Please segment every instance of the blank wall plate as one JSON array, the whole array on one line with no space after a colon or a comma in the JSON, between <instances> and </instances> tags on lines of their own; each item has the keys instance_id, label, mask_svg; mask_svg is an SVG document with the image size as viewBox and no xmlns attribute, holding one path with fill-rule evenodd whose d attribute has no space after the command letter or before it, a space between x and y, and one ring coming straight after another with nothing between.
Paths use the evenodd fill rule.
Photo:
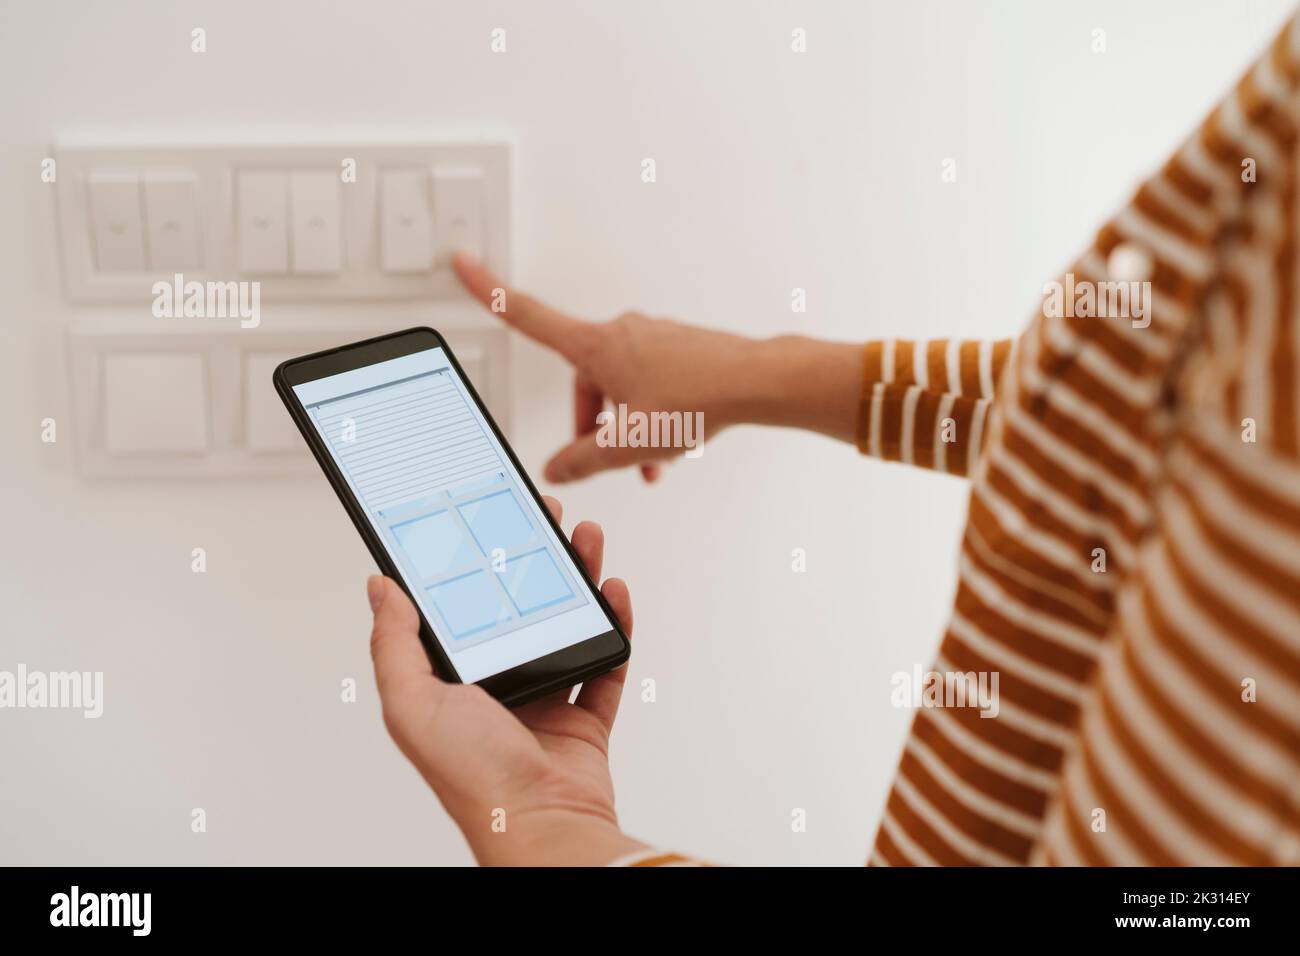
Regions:
<instances>
[{"instance_id":1,"label":"blank wall plate","mask_svg":"<svg viewBox=\"0 0 1300 956\"><path fill-rule=\"evenodd\" d=\"M299 454L303 449L303 441L291 418L286 414L282 402L272 384L272 373L279 364L300 354L290 351L256 351L243 354L242 384L243 388L243 439L248 450L254 454Z\"/></svg>"},{"instance_id":2,"label":"blank wall plate","mask_svg":"<svg viewBox=\"0 0 1300 956\"><path fill-rule=\"evenodd\" d=\"M209 443L206 356L200 351L178 349L172 353L108 351L99 354L103 382L101 402L104 425L104 447L107 454L114 456L152 455L161 456L205 454Z\"/></svg>"},{"instance_id":3,"label":"blank wall plate","mask_svg":"<svg viewBox=\"0 0 1300 956\"><path fill-rule=\"evenodd\" d=\"M509 433L509 348L505 328L482 321L476 304L388 306L362 323L345 308L268 314L259 328L241 329L237 320L215 322L142 318L133 311L99 310L78 315L67 335L77 454L82 474L99 477L211 477L315 472L316 466L270 381L271 371L284 359L417 325L431 325L444 334L498 423Z\"/></svg>"}]
</instances>

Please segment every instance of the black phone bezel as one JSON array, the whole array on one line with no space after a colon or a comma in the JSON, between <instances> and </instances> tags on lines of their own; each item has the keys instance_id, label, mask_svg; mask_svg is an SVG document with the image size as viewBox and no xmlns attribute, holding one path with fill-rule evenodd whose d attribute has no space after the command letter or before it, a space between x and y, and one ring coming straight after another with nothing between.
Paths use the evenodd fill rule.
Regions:
<instances>
[{"instance_id":1,"label":"black phone bezel","mask_svg":"<svg viewBox=\"0 0 1300 956\"><path fill-rule=\"evenodd\" d=\"M513 707L588 680L624 664L630 657L630 642L614 614L550 511L442 335L430 327L414 327L290 359L275 368L272 383L383 574L393 579L410 596L420 615L420 639L437 674L447 681L462 682L430 624L412 596L385 545L369 521L295 393L292 386L432 348L442 348L467 391L539 507L613 628L609 631L478 681L478 685L502 703Z\"/></svg>"}]
</instances>

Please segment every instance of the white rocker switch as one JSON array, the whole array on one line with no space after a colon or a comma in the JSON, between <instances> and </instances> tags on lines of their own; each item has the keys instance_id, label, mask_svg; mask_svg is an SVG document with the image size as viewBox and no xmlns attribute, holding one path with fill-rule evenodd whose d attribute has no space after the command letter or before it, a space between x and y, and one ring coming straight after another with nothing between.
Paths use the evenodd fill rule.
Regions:
<instances>
[{"instance_id":1,"label":"white rocker switch","mask_svg":"<svg viewBox=\"0 0 1300 956\"><path fill-rule=\"evenodd\" d=\"M99 272L144 272L146 268L141 206L140 182L138 175L127 173L93 172L86 178L95 266Z\"/></svg>"},{"instance_id":2,"label":"white rocker switch","mask_svg":"<svg viewBox=\"0 0 1300 956\"><path fill-rule=\"evenodd\" d=\"M285 172L265 171L242 171L237 176L237 239L240 271L247 274L282 275L289 272L288 193L288 176Z\"/></svg>"},{"instance_id":3,"label":"white rocker switch","mask_svg":"<svg viewBox=\"0 0 1300 956\"><path fill-rule=\"evenodd\" d=\"M428 272L432 270L435 250L430 193L430 178L428 167L387 169L382 173L380 187L380 254L382 272L392 274Z\"/></svg>"}]
</instances>

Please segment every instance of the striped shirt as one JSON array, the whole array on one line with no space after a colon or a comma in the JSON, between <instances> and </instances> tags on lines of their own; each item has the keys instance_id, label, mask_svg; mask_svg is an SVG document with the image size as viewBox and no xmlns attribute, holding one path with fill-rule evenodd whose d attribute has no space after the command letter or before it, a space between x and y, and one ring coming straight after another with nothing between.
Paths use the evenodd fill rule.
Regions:
<instances>
[{"instance_id":1,"label":"striped shirt","mask_svg":"<svg viewBox=\"0 0 1300 956\"><path fill-rule=\"evenodd\" d=\"M986 719L976 707L919 707L868 861L875 865L1165 865L1300 864L1300 304L1296 298L1300 21L1298 17L1158 173L1145 182L1055 287L1049 283L1040 312L1016 342L894 341L867 344L857 443L864 454L970 477L971 490L954 607L933 668L938 674L998 674L996 718ZM693 861L656 850L622 862L654 866Z\"/></svg>"}]
</instances>

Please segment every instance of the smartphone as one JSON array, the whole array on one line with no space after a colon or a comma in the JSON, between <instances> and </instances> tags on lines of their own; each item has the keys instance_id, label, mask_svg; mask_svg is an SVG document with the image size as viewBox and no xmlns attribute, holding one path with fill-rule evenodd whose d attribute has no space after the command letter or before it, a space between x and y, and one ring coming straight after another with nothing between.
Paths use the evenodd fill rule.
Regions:
<instances>
[{"instance_id":1,"label":"smartphone","mask_svg":"<svg viewBox=\"0 0 1300 956\"><path fill-rule=\"evenodd\" d=\"M273 373L275 388L383 573L402 585L421 615L420 638L437 674L446 680L478 684L509 707L566 688L624 664L631 644L441 335L431 328L413 328L285 361Z\"/></svg>"}]
</instances>

